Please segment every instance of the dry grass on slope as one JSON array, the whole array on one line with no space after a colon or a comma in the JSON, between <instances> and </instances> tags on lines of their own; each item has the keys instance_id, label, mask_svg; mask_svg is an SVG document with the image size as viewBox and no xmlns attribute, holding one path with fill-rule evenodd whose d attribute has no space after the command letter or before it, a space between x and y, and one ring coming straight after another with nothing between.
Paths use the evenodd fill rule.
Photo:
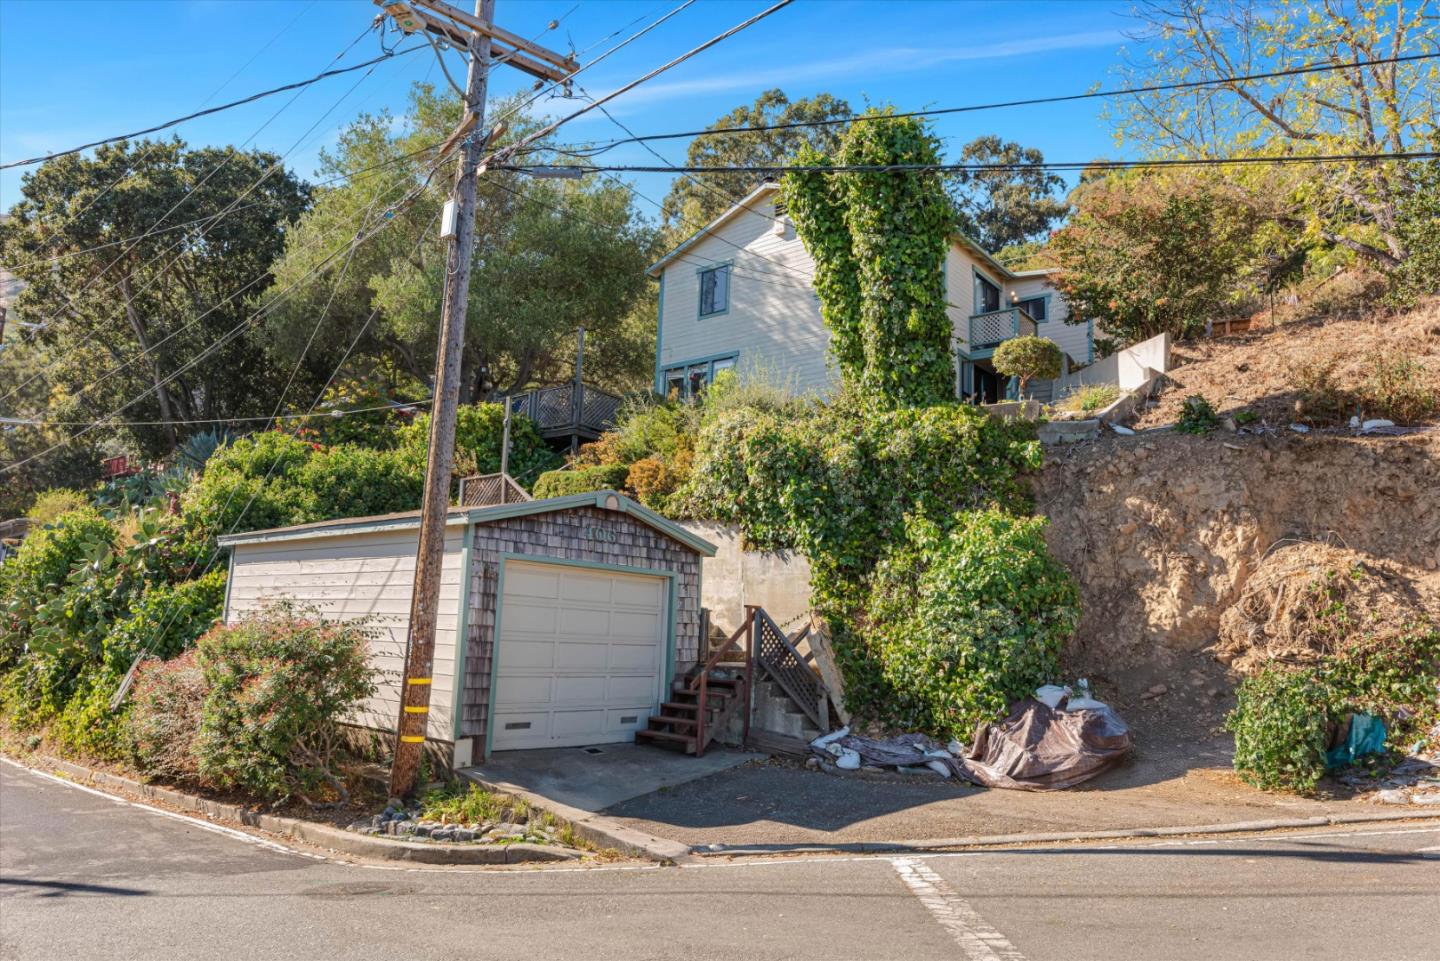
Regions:
<instances>
[{"instance_id":1,"label":"dry grass on slope","mask_svg":"<svg viewBox=\"0 0 1440 961\"><path fill-rule=\"evenodd\" d=\"M1184 398L1199 393L1223 415L1247 410L1273 426L1297 421L1314 425L1342 423L1351 416L1386 417L1404 424L1440 418L1440 298L1433 298L1408 313L1388 315L1378 309L1372 316L1298 321L1254 328L1243 334L1175 345L1170 383L1155 404L1140 414L1136 426L1144 428L1176 423Z\"/></svg>"}]
</instances>

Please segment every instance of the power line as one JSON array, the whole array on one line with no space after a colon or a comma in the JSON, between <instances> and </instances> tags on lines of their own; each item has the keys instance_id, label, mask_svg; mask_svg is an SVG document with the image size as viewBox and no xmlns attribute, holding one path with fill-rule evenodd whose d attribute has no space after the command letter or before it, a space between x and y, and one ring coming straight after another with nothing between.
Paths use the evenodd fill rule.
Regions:
<instances>
[{"instance_id":1,"label":"power line","mask_svg":"<svg viewBox=\"0 0 1440 961\"><path fill-rule=\"evenodd\" d=\"M431 397L416 401L350 409L340 409L300 414L278 414L254 416L217 418L119 421L112 419L103 419L96 421L64 421L34 420L0 417L0 427L84 427L108 424L115 427L188 426L247 423L276 420L317 418L338 418L343 416L381 411L395 411L419 407L429 403Z\"/></svg>"},{"instance_id":2,"label":"power line","mask_svg":"<svg viewBox=\"0 0 1440 961\"><path fill-rule=\"evenodd\" d=\"M1440 51L1342 63L1315 64L1278 71L1130 88L1101 90L1083 93L903 112L883 115L853 115L849 117L748 126L735 126L627 137L589 146L570 145L556 151L582 157L593 157L622 145L712 135L722 135L830 126L884 119L937 116L1025 106L1050 104L1239 83L1321 72L1418 61L1440 57Z\"/></svg>"},{"instance_id":3,"label":"power line","mask_svg":"<svg viewBox=\"0 0 1440 961\"><path fill-rule=\"evenodd\" d=\"M1169 159L1121 161L1102 160L1067 162L976 164L963 163L867 165L705 165L679 166L607 165L559 167L562 170L573 169L581 174L610 172L649 173L721 174L848 173L944 173L974 171L1001 171L1034 170L1075 171L1178 167L1249 165L1281 165L1326 163L1425 160L1440 158L1440 152L1434 151L1405 152ZM556 170L554 165L497 164L495 169L524 173L535 169Z\"/></svg>"},{"instance_id":4,"label":"power line","mask_svg":"<svg viewBox=\"0 0 1440 961\"><path fill-rule=\"evenodd\" d=\"M302 89L327 78L371 67L392 58L427 48L418 45L401 50L387 51L379 56L355 65L325 71L310 78L260 92L238 100L202 110L137 131L109 137L52 153L23 160L0 164L0 170L40 163L53 159L81 152L87 149L123 140L129 140L172 127L199 118L227 110L291 90Z\"/></svg>"}]
</instances>

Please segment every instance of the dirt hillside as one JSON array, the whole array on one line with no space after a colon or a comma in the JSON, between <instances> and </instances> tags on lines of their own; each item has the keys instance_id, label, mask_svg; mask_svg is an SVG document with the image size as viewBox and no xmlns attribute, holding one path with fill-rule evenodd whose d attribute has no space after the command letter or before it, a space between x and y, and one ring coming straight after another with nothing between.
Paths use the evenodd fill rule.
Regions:
<instances>
[{"instance_id":1,"label":"dirt hillside","mask_svg":"<svg viewBox=\"0 0 1440 961\"><path fill-rule=\"evenodd\" d=\"M1379 312L1366 316L1294 321L1273 326L1262 323L1243 334L1178 344L1173 348L1169 383L1156 404L1142 413L1133 425L1142 429L1176 423L1183 400L1194 393L1203 396L1222 415L1248 410L1269 425L1284 425L1297 420L1310 424L1343 421L1354 413L1366 418L1391 412L1364 409L1394 401L1396 365L1413 362L1409 378L1411 389L1440 393L1440 299L1433 298L1411 312L1391 316ZM1397 423L1430 418L1410 416L1402 404Z\"/></svg>"},{"instance_id":2,"label":"dirt hillside","mask_svg":"<svg viewBox=\"0 0 1440 961\"><path fill-rule=\"evenodd\" d=\"M1125 437L1108 434L1095 442L1047 449L1047 465L1035 481L1037 508L1050 518L1049 545L1080 582L1085 613L1068 658L1075 669L1100 673L1173 660L1216 643L1226 611L1244 597L1248 582L1273 554L1291 544L1320 544L1345 549L1348 560L1384 574L1390 590L1414 600L1418 610L1440 616L1440 432L1426 431L1401 437L1304 436L1286 433L1190 436L1164 432Z\"/></svg>"}]
</instances>

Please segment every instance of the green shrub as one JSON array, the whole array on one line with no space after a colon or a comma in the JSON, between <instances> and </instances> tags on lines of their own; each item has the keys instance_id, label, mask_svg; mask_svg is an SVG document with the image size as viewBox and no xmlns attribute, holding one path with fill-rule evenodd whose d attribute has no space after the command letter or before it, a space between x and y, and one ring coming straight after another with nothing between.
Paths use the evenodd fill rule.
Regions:
<instances>
[{"instance_id":1,"label":"green shrub","mask_svg":"<svg viewBox=\"0 0 1440 961\"><path fill-rule=\"evenodd\" d=\"M317 613L282 604L267 608L234 625L217 627L196 641L196 656L206 687L200 736L196 744L200 775L222 787L238 787L264 798L277 800L310 795L324 784L345 797L344 782L335 766L341 740L340 723L376 689L368 663L368 632L361 624L324 621Z\"/></svg>"},{"instance_id":2,"label":"green shrub","mask_svg":"<svg viewBox=\"0 0 1440 961\"><path fill-rule=\"evenodd\" d=\"M1175 428L1178 432L1196 434L1211 433L1220 423L1215 411L1208 401L1201 395L1191 395L1183 401L1181 414Z\"/></svg>"},{"instance_id":3,"label":"green shrub","mask_svg":"<svg viewBox=\"0 0 1440 961\"><path fill-rule=\"evenodd\" d=\"M1057 405L1059 409L1084 413L1094 413L1105 409L1120 398L1120 389L1117 385L1104 384L1084 386L1067 396Z\"/></svg>"},{"instance_id":4,"label":"green shrub","mask_svg":"<svg viewBox=\"0 0 1440 961\"><path fill-rule=\"evenodd\" d=\"M624 491L629 467L623 464L607 464L568 470L552 470L541 474L534 484L532 494L537 499L542 499L610 489Z\"/></svg>"},{"instance_id":5,"label":"green shrub","mask_svg":"<svg viewBox=\"0 0 1440 961\"><path fill-rule=\"evenodd\" d=\"M0 567L0 666L15 663L25 646L33 641L38 619L47 605L55 609L68 583L73 568L82 561L112 549L116 536L115 528L95 510L88 507L58 515L54 524L29 534L13 557ZM56 616L63 616L65 609L61 603Z\"/></svg>"},{"instance_id":6,"label":"green shrub","mask_svg":"<svg viewBox=\"0 0 1440 961\"><path fill-rule=\"evenodd\" d=\"M1226 721L1235 738L1234 767L1246 782L1266 790L1281 789L1309 794L1325 771L1325 755L1334 697L1314 671L1270 668L1242 681L1237 690L1237 705Z\"/></svg>"},{"instance_id":7,"label":"green shrub","mask_svg":"<svg viewBox=\"0 0 1440 961\"><path fill-rule=\"evenodd\" d=\"M190 488L184 498L184 513L200 528L212 534L282 527L310 521L315 513L313 492L298 482L298 476L316 452L315 446L277 430L250 435L225 446L210 457L203 474Z\"/></svg>"},{"instance_id":8,"label":"green shrub","mask_svg":"<svg viewBox=\"0 0 1440 961\"><path fill-rule=\"evenodd\" d=\"M318 452L295 474L295 481L306 493L309 500L308 521L383 514L420 508L424 482L424 464L416 466L403 452L378 450L348 445L342 445Z\"/></svg>"},{"instance_id":9,"label":"green shrub","mask_svg":"<svg viewBox=\"0 0 1440 961\"><path fill-rule=\"evenodd\" d=\"M41 525L52 525L61 515L74 511L87 509L92 506L88 497L79 491L63 488L53 488L37 495L34 502L25 513L26 517Z\"/></svg>"},{"instance_id":10,"label":"green shrub","mask_svg":"<svg viewBox=\"0 0 1440 961\"><path fill-rule=\"evenodd\" d=\"M870 625L870 647L862 656L879 664L854 664L847 677L869 672L884 681L876 714L881 722L942 737L967 736L976 724L1002 716L1008 704L1058 676L1060 649L1079 621L1078 591L1067 571L1049 555L1044 538L1045 518L1016 517L992 510L958 515L946 531L933 522L916 518L907 526L905 539L875 568L866 615ZM862 652L851 650L851 661Z\"/></svg>"},{"instance_id":11,"label":"green shrub","mask_svg":"<svg viewBox=\"0 0 1440 961\"><path fill-rule=\"evenodd\" d=\"M517 823L524 823L531 814L530 805L522 798L494 793L471 783L467 789L458 791L452 787L429 792L422 801L421 818L449 824L467 824L502 821Z\"/></svg>"},{"instance_id":12,"label":"green shrub","mask_svg":"<svg viewBox=\"0 0 1440 961\"><path fill-rule=\"evenodd\" d=\"M1434 377L1422 363L1398 351L1373 353L1367 359L1368 374L1357 391L1360 406L1368 416L1388 418L1401 423L1414 422L1428 418L1440 410L1440 392L1434 385Z\"/></svg>"},{"instance_id":13,"label":"green shrub","mask_svg":"<svg viewBox=\"0 0 1440 961\"><path fill-rule=\"evenodd\" d=\"M499 404L483 403L459 406L458 410L454 454L457 473L489 474L499 471L503 433L504 407ZM510 453L508 469L511 476L524 479L534 477L544 471L559 466L560 458L549 449L533 423L524 416L512 416ZM430 415L421 413L398 432L398 450L423 480L423 469L429 444Z\"/></svg>"},{"instance_id":14,"label":"green shrub","mask_svg":"<svg viewBox=\"0 0 1440 961\"><path fill-rule=\"evenodd\" d=\"M20 730L31 730L42 727L59 714L75 691L83 664L76 651L63 650L54 653L40 652L27 654L6 676L0 697L7 720Z\"/></svg>"},{"instance_id":15,"label":"green shrub","mask_svg":"<svg viewBox=\"0 0 1440 961\"><path fill-rule=\"evenodd\" d=\"M208 687L194 650L167 661L149 660L141 665L133 682L126 725L130 750L138 768L148 776L194 782L200 780L198 741L201 730Z\"/></svg>"},{"instance_id":16,"label":"green shrub","mask_svg":"<svg viewBox=\"0 0 1440 961\"><path fill-rule=\"evenodd\" d=\"M995 350L993 356L993 366L1001 375L1019 377L1019 394L1022 399L1026 397L1026 387L1030 379L1050 380L1060 376L1062 365L1062 356L1059 346L1049 339L1036 336L1020 336L1003 341Z\"/></svg>"},{"instance_id":17,"label":"green shrub","mask_svg":"<svg viewBox=\"0 0 1440 961\"><path fill-rule=\"evenodd\" d=\"M121 761L130 753L127 720L128 705L116 711L110 711L109 702L120 686L124 674L101 671L81 675L77 680L74 691L56 715L50 732L64 747L86 758L95 758L107 761Z\"/></svg>"},{"instance_id":18,"label":"green shrub","mask_svg":"<svg viewBox=\"0 0 1440 961\"><path fill-rule=\"evenodd\" d=\"M154 586L145 592L129 617L117 624L106 637L104 643L105 667L112 672L126 672L135 656L143 652L162 660L171 658L192 645L194 640L211 628L221 614L224 602L227 573L224 569L215 569L197 580Z\"/></svg>"}]
</instances>

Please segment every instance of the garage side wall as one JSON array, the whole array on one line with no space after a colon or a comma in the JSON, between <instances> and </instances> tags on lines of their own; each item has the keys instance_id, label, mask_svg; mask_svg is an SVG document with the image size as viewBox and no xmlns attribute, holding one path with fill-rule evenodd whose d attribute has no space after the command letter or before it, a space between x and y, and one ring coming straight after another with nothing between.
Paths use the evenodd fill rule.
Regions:
<instances>
[{"instance_id":1,"label":"garage side wall","mask_svg":"<svg viewBox=\"0 0 1440 961\"><path fill-rule=\"evenodd\" d=\"M580 509L521 517L477 524L471 559L470 607L464 662L464 678L459 736L479 738L474 757L479 758L486 733L501 555L521 554L543 559L580 561L676 574L675 665L677 675L698 659L700 611L700 557L691 549L630 516L596 508Z\"/></svg>"},{"instance_id":2,"label":"garage side wall","mask_svg":"<svg viewBox=\"0 0 1440 961\"><path fill-rule=\"evenodd\" d=\"M417 531L412 527L398 531L310 538L234 546L234 565L230 583L227 622L232 623L273 599L287 597L319 609L324 618L349 620L367 618L376 635L371 642L371 664L376 670L377 691L352 720L358 725L393 732L399 711L399 684L402 677L417 546ZM441 581L428 735L435 740L452 741L455 664L464 526L448 527Z\"/></svg>"}]
</instances>

